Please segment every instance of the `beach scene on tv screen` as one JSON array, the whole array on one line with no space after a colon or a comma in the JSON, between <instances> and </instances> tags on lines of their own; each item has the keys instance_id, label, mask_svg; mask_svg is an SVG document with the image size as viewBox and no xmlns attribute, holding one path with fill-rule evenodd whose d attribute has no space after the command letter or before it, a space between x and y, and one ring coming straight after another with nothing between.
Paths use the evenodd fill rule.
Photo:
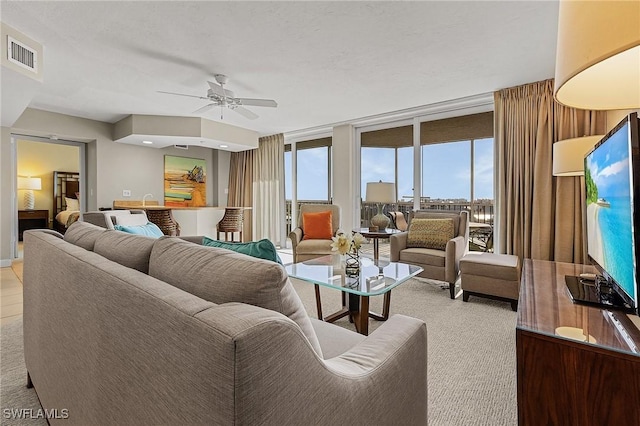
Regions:
<instances>
[{"instance_id":1,"label":"beach scene on tv screen","mask_svg":"<svg viewBox=\"0 0 640 426\"><path fill-rule=\"evenodd\" d=\"M587 241L589 254L600 266L604 268L629 296L635 300L634 259L630 165L628 135L628 125L623 127L587 156L585 173L586 195Z\"/></svg>"}]
</instances>

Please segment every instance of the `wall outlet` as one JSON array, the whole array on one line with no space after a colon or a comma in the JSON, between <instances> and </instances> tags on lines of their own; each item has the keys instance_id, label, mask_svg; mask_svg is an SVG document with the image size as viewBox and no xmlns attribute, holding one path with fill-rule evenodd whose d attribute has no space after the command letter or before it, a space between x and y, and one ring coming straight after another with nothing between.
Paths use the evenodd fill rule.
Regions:
<instances>
[{"instance_id":1,"label":"wall outlet","mask_svg":"<svg viewBox=\"0 0 640 426\"><path fill-rule=\"evenodd\" d=\"M229 192L228 188L225 188L224 190L224 194L228 194Z\"/></svg>"},{"instance_id":2,"label":"wall outlet","mask_svg":"<svg viewBox=\"0 0 640 426\"><path fill-rule=\"evenodd\" d=\"M131 190L123 190L122 193L123 197L130 197L131 195Z\"/></svg>"}]
</instances>

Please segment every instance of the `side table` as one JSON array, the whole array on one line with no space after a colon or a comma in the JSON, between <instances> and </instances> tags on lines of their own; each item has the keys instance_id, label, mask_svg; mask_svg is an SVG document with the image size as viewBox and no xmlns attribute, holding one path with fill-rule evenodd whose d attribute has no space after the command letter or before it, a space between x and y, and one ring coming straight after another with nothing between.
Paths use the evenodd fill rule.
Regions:
<instances>
[{"instance_id":1,"label":"side table","mask_svg":"<svg viewBox=\"0 0 640 426\"><path fill-rule=\"evenodd\" d=\"M23 232L27 230L34 229L43 229L49 227L49 210L18 210L18 229L19 233L18 237L19 241L23 241Z\"/></svg>"},{"instance_id":2,"label":"side table","mask_svg":"<svg viewBox=\"0 0 640 426\"><path fill-rule=\"evenodd\" d=\"M374 260L376 263L379 259L379 239L389 239L391 235L403 232L396 229L386 229L382 231L369 231L369 228L357 228L352 230L355 233L359 233L365 237L373 240L374 256ZM389 310L391 294L391 290L384 294L383 307L383 311L381 315L372 312L368 312L370 317L383 322L389 318Z\"/></svg>"}]
</instances>

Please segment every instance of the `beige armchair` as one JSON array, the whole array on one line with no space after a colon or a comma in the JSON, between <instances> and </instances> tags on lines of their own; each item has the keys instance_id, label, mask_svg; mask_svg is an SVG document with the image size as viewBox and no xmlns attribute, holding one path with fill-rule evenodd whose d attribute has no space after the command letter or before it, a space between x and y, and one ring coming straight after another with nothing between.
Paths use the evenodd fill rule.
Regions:
<instances>
[{"instance_id":1,"label":"beige armchair","mask_svg":"<svg viewBox=\"0 0 640 426\"><path fill-rule=\"evenodd\" d=\"M289 236L292 242L293 256L294 263L298 263L307 260L331 254L331 247L332 239L310 239L304 240L304 232L303 213L312 213L328 211L332 211L332 233L335 235L340 225L340 207L335 205L325 204L301 204L298 216L298 227L291 232Z\"/></svg>"},{"instance_id":2,"label":"beige armchair","mask_svg":"<svg viewBox=\"0 0 640 426\"><path fill-rule=\"evenodd\" d=\"M452 213L425 211L417 211L412 213L410 219L417 218L428 218L437 219L450 218L454 219L454 233L455 237L447 242L445 250L440 250L425 248L413 248L407 247L408 231L390 236L390 255L391 261L413 264L421 267L425 270L418 276L446 282L449 284L450 295L451 299L455 299L456 293L456 282L459 272L459 262L467 250L469 234L468 219L468 212ZM411 229L411 220L408 227Z\"/></svg>"}]
</instances>

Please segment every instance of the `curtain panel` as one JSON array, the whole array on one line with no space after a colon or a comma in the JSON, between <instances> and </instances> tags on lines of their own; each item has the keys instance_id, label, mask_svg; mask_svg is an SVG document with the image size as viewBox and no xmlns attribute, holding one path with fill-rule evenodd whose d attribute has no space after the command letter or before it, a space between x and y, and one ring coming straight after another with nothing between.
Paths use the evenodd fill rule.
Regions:
<instances>
[{"instance_id":1,"label":"curtain panel","mask_svg":"<svg viewBox=\"0 0 640 426\"><path fill-rule=\"evenodd\" d=\"M575 137L597 134L604 132L604 113L574 109L558 104L553 97L553 80L547 80L494 92L495 112L494 119L496 152L497 198L500 204L496 214L498 245L500 252L517 255L522 258L528 258L579 263L585 262L586 249L583 228L583 177L552 177L552 144L557 141Z\"/></svg>"},{"instance_id":2,"label":"curtain panel","mask_svg":"<svg viewBox=\"0 0 640 426\"><path fill-rule=\"evenodd\" d=\"M255 154L255 150L249 150L238 152L232 152L230 157L229 186L227 205L230 207L253 207L253 167ZM244 210L243 233L243 240L252 241L252 209Z\"/></svg>"},{"instance_id":3,"label":"curtain panel","mask_svg":"<svg viewBox=\"0 0 640 426\"><path fill-rule=\"evenodd\" d=\"M253 235L256 240L267 238L275 244L281 240L281 221L285 214L282 202L284 198L283 190L284 172L284 134L279 134L260 138L253 164Z\"/></svg>"}]
</instances>

